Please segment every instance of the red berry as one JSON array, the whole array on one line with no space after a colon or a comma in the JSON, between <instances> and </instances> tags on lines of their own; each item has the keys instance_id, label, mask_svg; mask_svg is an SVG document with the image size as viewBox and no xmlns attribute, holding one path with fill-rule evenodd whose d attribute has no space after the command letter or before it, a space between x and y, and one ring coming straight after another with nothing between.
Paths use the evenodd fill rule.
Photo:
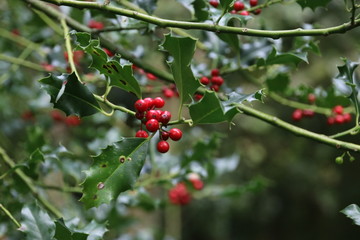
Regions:
<instances>
[{"instance_id":1,"label":"red berry","mask_svg":"<svg viewBox=\"0 0 360 240\"><path fill-rule=\"evenodd\" d=\"M216 92L218 92L220 88L220 86L218 85L212 85L211 84L210 89Z\"/></svg>"},{"instance_id":2,"label":"red berry","mask_svg":"<svg viewBox=\"0 0 360 240\"><path fill-rule=\"evenodd\" d=\"M203 95L198 93L194 95L195 100L200 101L203 97Z\"/></svg>"},{"instance_id":3,"label":"red berry","mask_svg":"<svg viewBox=\"0 0 360 240\"><path fill-rule=\"evenodd\" d=\"M51 72L55 70L55 66L54 66L51 64L45 63L41 63L41 65L45 71Z\"/></svg>"},{"instance_id":4,"label":"red berry","mask_svg":"<svg viewBox=\"0 0 360 240\"><path fill-rule=\"evenodd\" d=\"M104 48L103 49L105 52L109 57L113 57L114 55L114 53L109 50L110 49Z\"/></svg>"},{"instance_id":5,"label":"red berry","mask_svg":"<svg viewBox=\"0 0 360 240\"><path fill-rule=\"evenodd\" d=\"M340 105L336 105L336 106L332 108L334 109L332 109L335 114L337 114L341 115L343 112L343 107Z\"/></svg>"},{"instance_id":6,"label":"red berry","mask_svg":"<svg viewBox=\"0 0 360 240\"><path fill-rule=\"evenodd\" d=\"M174 204L180 205L184 205L188 204L191 200L191 196L187 189L185 184L183 183L179 183L171 189L169 190L168 195L170 202Z\"/></svg>"},{"instance_id":7,"label":"red berry","mask_svg":"<svg viewBox=\"0 0 360 240\"><path fill-rule=\"evenodd\" d=\"M148 97L143 99L145 100L144 101L148 104L148 108L146 109L152 109L154 107L154 103L152 98Z\"/></svg>"},{"instance_id":8,"label":"red berry","mask_svg":"<svg viewBox=\"0 0 360 240\"><path fill-rule=\"evenodd\" d=\"M61 122L65 120L65 115L63 114L64 113L58 110L52 110L51 112L51 116L53 120L57 122Z\"/></svg>"},{"instance_id":9,"label":"red berry","mask_svg":"<svg viewBox=\"0 0 360 240\"><path fill-rule=\"evenodd\" d=\"M165 131L162 131L160 135L160 139L162 140L166 140L165 141L169 138L170 133L169 135L169 132Z\"/></svg>"},{"instance_id":10,"label":"red berry","mask_svg":"<svg viewBox=\"0 0 360 240\"><path fill-rule=\"evenodd\" d=\"M211 5L216 8L218 7L219 3L217 0L210 0L209 3Z\"/></svg>"},{"instance_id":11,"label":"red berry","mask_svg":"<svg viewBox=\"0 0 360 240\"><path fill-rule=\"evenodd\" d=\"M200 179L190 179L190 181L192 184L194 188L194 189L199 190L201 190L204 186L204 184L202 180Z\"/></svg>"},{"instance_id":12,"label":"red berry","mask_svg":"<svg viewBox=\"0 0 360 240\"><path fill-rule=\"evenodd\" d=\"M327 124L329 125L333 125L335 122L335 118L331 116L330 115L327 119Z\"/></svg>"},{"instance_id":13,"label":"red berry","mask_svg":"<svg viewBox=\"0 0 360 240\"><path fill-rule=\"evenodd\" d=\"M233 6L234 10L239 11L243 10L245 7L244 3L239 1L236 1Z\"/></svg>"},{"instance_id":14,"label":"red berry","mask_svg":"<svg viewBox=\"0 0 360 240\"><path fill-rule=\"evenodd\" d=\"M170 98L174 96L175 94L175 93L172 89L166 88L163 89L163 94L166 98Z\"/></svg>"},{"instance_id":15,"label":"red berry","mask_svg":"<svg viewBox=\"0 0 360 240\"><path fill-rule=\"evenodd\" d=\"M315 94L310 93L309 95L308 93L308 97L306 98L308 98L308 102L311 104L312 104L316 101L316 97Z\"/></svg>"},{"instance_id":16,"label":"red berry","mask_svg":"<svg viewBox=\"0 0 360 240\"><path fill-rule=\"evenodd\" d=\"M224 83L224 79L222 77L218 76L215 76L211 78L211 81L213 85L217 85L220 86Z\"/></svg>"},{"instance_id":17,"label":"red berry","mask_svg":"<svg viewBox=\"0 0 360 240\"><path fill-rule=\"evenodd\" d=\"M33 112L31 110L27 110L29 111L26 111L21 114L21 118L24 120L28 121L32 121L35 120L35 116Z\"/></svg>"},{"instance_id":18,"label":"red berry","mask_svg":"<svg viewBox=\"0 0 360 240\"><path fill-rule=\"evenodd\" d=\"M160 117L160 115L158 111L156 110L151 110L147 111L146 115L146 119L149 120L151 119L155 119L159 121Z\"/></svg>"},{"instance_id":19,"label":"red berry","mask_svg":"<svg viewBox=\"0 0 360 240\"><path fill-rule=\"evenodd\" d=\"M250 6L254 7L255 6L258 4L258 0L251 0L249 1L250 5Z\"/></svg>"},{"instance_id":20,"label":"red berry","mask_svg":"<svg viewBox=\"0 0 360 240\"><path fill-rule=\"evenodd\" d=\"M235 14L238 13L234 10L231 10L230 12L231 14Z\"/></svg>"},{"instance_id":21,"label":"red berry","mask_svg":"<svg viewBox=\"0 0 360 240\"><path fill-rule=\"evenodd\" d=\"M134 105L135 109L139 112L143 112L147 110L148 108L148 101L147 103L144 99L140 99L136 101Z\"/></svg>"},{"instance_id":22,"label":"red berry","mask_svg":"<svg viewBox=\"0 0 360 240\"><path fill-rule=\"evenodd\" d=\"M256 15L258 15L263 11L259 8L255 10L252 12Z\"/></svg>"},{"instance_id":23,"label":"red berry","mask_svg":"<svg viewBox=\"0 0 360 240\"><path fill-rule=\"evenodd\" d=\"M146 73L146 77L150 80L156 80L157 78L154 74L150 73Z\"/></svg>"},{"instance_id":24,"label":"red berry","mask_svg":"<svg viewBox=\"0 0 360 240\"><path fill-rule=\"evenodd\" d=\"M84 56L84 52L81 50L77 50L73 52L73 60L76 65L79 65L80 61L83 57ZM64 52L64 57L67 62L68 60L68 52Z\"/></svg>"},{"instance_id":25,"label":"red berry","mask_svg":"<svg viewBox=\"0 0 360 240\"><path fill-rule=\"evenodd\" d=\"M171 118L171 113L168 111L163 111L160 116L159 120L163 125L167 125Z\"/></svg>"},{"instance_id":26,"label":"red berry","mask_svg":"<svg viewBox=\"0 0 360 240\"><path fill-rule=\"evenodd\" d=\"M177 141L181 139L182 137L182 131L180 129L176 128L172 128L171 130L170 128L169 135L170 133L169 137L174 141Z\"/></svg>"},{"instance_id":27,"label":"red berry","mask_svg":"<svg viewBox=\"0 0 360 240\"><path fill-rule=\"evenodd\" d=\"M147 130L151 132L156 132L159 128L159 124L158 120L154 119L151 119L147 121L145 125L146 125Z\"/></svg>"},{"instance_id":28,"label":"red berry","mask_svg":"<svg viewBox=\"0 0 360 240\"><path fill-rule=\"evenodd\" d=\"M211 76L215 77L213 76L219 76L220 74L220 70L218 69L212 69L211 72Z\"/></svg>"},{"instance_id":29,"label":"red berry","mask_svg":"<svg viewBox=\"0 0 360 240\"><path fill-rule=\"evenodd\" d=\"M104 28L104 24L101 22L96 21L94 20L90 20L88 24L88 26L89 28L98 29L100 30Z\"/></svg>"},{"instance_id":30,"label":"red berry","mask_svg":"<svg viewBox=\"0 0 360 240\"><path fill-rule=\"evenodd\" d=\"M204 76L200 78L200 80L201 84L208 85L210 82L209 78Z\"/></svg>"},{"instance_id":31,"label":"red berry","mask_svg":"<svg viewBox=\"0 0 360 240\"><path fill-rule=\"evenodd\" d=\"M350 113L346 113L342 116L344 117L344 122L351 122L352 118Z\"/></svg>"},{"instance_id":32,"label":"red berry","mask_svg":"<svg viewBox=\"0 0 360 240\"><path fill-rule=\"evenodd\" d=\"M244 16L248 16L249 14L249 12L245 10L243 12L242 10L239 14Z\"/></svg>"},{"instance_id":33,"label":"red berry","mask_svg":"<svg viewBox=\"0 0 360 240\"><path fill-rule=\"evenodd\" d=\"M68 126L77 126L81 124L81 121L79 117L74 115L75 116L70 116L66 117L65 122Z\"/></svg>"},{"instance_id":34,"label":"red berry","mask_svg":"<svg viewBox=\"0 0 360 240\"><path fill-rule=\"evenodd\" d=\"M292 119L295 121L300 121L303 116L303 111L300 109L296 109L292 114Z\"/></svg>"},{"instance_id":35,"label":"red berry","mask_svg":"<svg viewBox=\"0 0 360 240\"><path fill-rule=\"evenodd\" d=\"M144 116L144 112L136 112L135 117L140 120L142 120L143 119L145 115Z\"/></svg>"},{"instance_id":36,"label":"red berry","mask_svg":"<svg viewBox=\"0 0 360 240\"><path fill-rule=\"evenodd\" d=\"M156 108L162 108L165 104L165 103L164 99L160 97L157 97L153 99L153 103Z\"/></svg>"},{"instance_id":37,"label":"red berry","mask_svg":"<svg viewBox=\"0 0 360 240\"><path fill-rule=\"evenodd\" d=\"M306 109L302 111L304 117L312 117L316 114L315 113L314 111L309 109Z\"/></svg>"},{"instance_id":38,"label":"red berry","mask_svg":"<svg viewBox=\"0 0 360 240\"><path fill-rule=\"evenodd\" d=\"M147 132L143 130L139 130L138 132L137 130L135 137L142 138L147 138L149 136Z\"/></svg>"},{"instance_id":39,"label":"red berry","mask_svg":"<svg viewBox=\"0 0 360 240\"><path fill-rule=\"evenodd\" d=\"M166 153L169 149L169 143L163 140L162 140L158 142L157 146L157 150L161 153Z\"/></svg>"},{"instance_id":40,"label":"red berry","mask_svg":"<svg viewBox=\"0 0 360 240\"><path fill-rule=\"evenodd\" d=\"M335 118L335 123L339 124L343 124L345 119L344 120L344 116L342 115L336 115Z\"/></svg>"}]
</instances>

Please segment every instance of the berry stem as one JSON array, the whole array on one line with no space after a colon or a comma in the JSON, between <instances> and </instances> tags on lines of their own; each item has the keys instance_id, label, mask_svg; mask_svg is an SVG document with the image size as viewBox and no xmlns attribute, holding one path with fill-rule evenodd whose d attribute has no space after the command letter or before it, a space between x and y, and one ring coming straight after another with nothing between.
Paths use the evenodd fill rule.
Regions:
<instances>
[{"instance_id":1,"label":"berry stem","mask_svg":"<svg viewBox=\"0 0 360 240\"><path fill-rule=\"evenodd\" d=\"M65 18L61 18L61 24L63 29L63 33L65 41L66 50L68 54L68 60L72 71L76 73L75 74L79 82L82 83L80 76L76 68L73 57L73 53L72 49L70 36L69 31Z\"/></svg>"},{"instance_id":2,"label":"berry stem","mask_svg":"<svg viewBox=\"0 0 360 240\"><path fill-rule=\"evenodd\" d=\"M21 225L10 212L8 209L6 209L0 202L0 208L10 219L16 226L18 228L22 227L21 226Z\"/></svg>"},{"instance_id":3,"label":"berry stem","mask_svg":"<svg viewBox=\"0 0 360 240\"><path fill-rule=\"evenodd\" d=\"M350 134L351 135L355 135L359 133L360 129L360 127L358 126L356 126L354 127L342 132L329 136L329 137L334 139L343 136Z\"/></svg>"}]
</instances>

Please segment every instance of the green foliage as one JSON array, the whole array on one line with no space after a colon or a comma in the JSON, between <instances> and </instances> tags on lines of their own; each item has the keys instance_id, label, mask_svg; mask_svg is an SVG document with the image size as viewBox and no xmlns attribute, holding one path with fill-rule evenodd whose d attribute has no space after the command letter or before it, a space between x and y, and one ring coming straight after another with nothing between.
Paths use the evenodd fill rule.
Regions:
<instances>
[{"instance_id":1,"label":"green foliage","mask_svg":"<svg viewBox=\"0 0 360 240\"><path fill-rule=\"evenodd\" d=\"M75 232L69 229L65 224L63 219L58 219L55 223L56 226L55 239L60 240L66 239L73 240L85 240L88 238L88 234L83 233Z\"/></svg>"},{"instance_id":2,"label":"green foliage","mask_svg":"<svg viewBox=\"0 0 360 240\"><path fill-rule=\"evenodd\" d=\"M173 60L168 62L171 69L178 92L179 92L180 104L186 103L195 92L200 85L198 81L194 76L191 69L190 65L195 49L196 40L186 37L174 37L169 34L167 34L164 41L161 46L173 56Z\"/></svg>"},{"instance_id":3,"label":"green foliage","mask_svg":"<svg viewBox=\"0 0 360 240\"><path fill-rule=\"evenodd\" d=\"M23 219L21 230L26 234L26 239L32 240L37 239L41 240L45 240L53 239L55 232L55 228L54 230L55 225L53 221L51 220L49 215L44 211L36 204L31 204L23 206L21 212Z\"/></svg>"},{"instance_id":4,"label":"green foliage","mask_svg":"<svg viewBox=\"0 0 360 240\"><path fill-rule=\"evenodd\" d=\"M100 107L98 103L92 94L87 87L80 83L75 74L76 73L69 74L63 74L59 76L51 75L47 77L40 80L43 89L47 91L51 98L51 103L53 103L55 108L57 108L63 111L68 115L77 115L81 117L88 116L96 113L100 111Z\"/></svg>"},{"instance_id":5,"label":"green foliage","mask_svg":"<svg viewBox=\"0 0 360 240\"><path fill-rule=\"evenodd\" d=\"M139 98L141 98L141 92L140 87L137 81L133 76L131 66L129 64L121 66L118 60L109 60L107 55L104 50L100 46L99 40L92 40L90 34L86 33L75 33L77 43L79 48L91 55L92 59L92 63L90 67L96 69L110 79L110 86L118 87L134 94Z\"/></svg>"},{"instance_id":6,"label":"green foliage","mask_svg":"<svg viewBox=\"0 0 360 240\"><path fill-rule=\"evenodd\" d=\"M208 19L209 18L209 14L206 2L205 0L194 0L192 3L192 4L194 8L194 14L197 20L202 21L204 21Z\"/></svg>"},{"instance_id":7,"label":"green foliage","mask_svg":"<svg viewBox=\"0 0 360 240\"><path fill-rule=\"evenodd\" d=\"M148 140L141 138L124 138L103 150L102 150L101 154L93 158L94 160L92 167L86 172L86 178L82 185L83 185L83 195L80 201L83 201L86 208L90 208L96 206L98 206L103 203L107 203L116 198L120 193L132 188L137 179L145 161L147 150Z\"/></svg>"},{"instance_id":8,"label":"green foliage","mask_svg":"<svg viewBox=\"0 0 360 240\"><path fill-rule=\"evenodd\" d=\"M319 7L324 7L332 0L315 0L317 1L311 0L298 0L296 1L303 9L307 7L312 8L310 9L314 10Z\"/></svg>"}]
</instances>

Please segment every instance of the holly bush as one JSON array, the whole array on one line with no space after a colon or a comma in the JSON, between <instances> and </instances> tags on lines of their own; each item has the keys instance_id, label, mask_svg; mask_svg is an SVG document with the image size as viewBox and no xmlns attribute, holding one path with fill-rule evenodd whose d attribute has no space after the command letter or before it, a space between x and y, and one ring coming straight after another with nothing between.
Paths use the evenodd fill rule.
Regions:
<instances>
[{"instance_id":1,"label":"holly bush","mask_svg":"<svg viewBox=\"0 0 360 240\"><path fill-rule=\"evenodd\" d=\"M0 52L0 104L1 108L0 123L0 239L55 239L59 240L108 239L314 239L356 238L358 230L339 210L359 225L360 210L356 203L360 196L356 188L360 144L358 140L360 108L359 93L359 47L360 6L357 1L305 0L214 0L96 0L10 0L1 2Z\"/></svg>"}]
</instances>

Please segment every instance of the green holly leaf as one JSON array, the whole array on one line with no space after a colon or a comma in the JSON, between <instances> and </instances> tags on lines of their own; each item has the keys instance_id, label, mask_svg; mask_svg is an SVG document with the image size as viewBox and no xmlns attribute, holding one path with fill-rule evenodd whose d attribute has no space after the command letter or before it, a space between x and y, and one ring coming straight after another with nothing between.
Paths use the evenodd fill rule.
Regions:
<instances>
[{"instance_id":1,"label":"green holly leaf","mask_svg":"<svg viewBox=\"0 0 360 240\"><path fill-rule=\"evenodd\" d=\"M63 239L70 240L85 240L87 239L89 235L84 233L76 232L73 231L68 228L65 224L63 219L62 218L55 221L56 228L55 233L55 239L60 240L65 240Z\"/></svg>"},{"instance_id":2,"label":"green holly leaf","mask_svg":"<svg viewBox=\"0 0 360 240\"><path fill-rule=\"evenodd\" d=\"M216 93L211 91L207 91L199 102L191 104L189 108L190 112L190 115L192 119L194 124L205 124L222 122L227 121L231 121L232 117L226 118L223 107Z\"/></svg>"},{"instance_id":3,"label":"green holly leaf","mask_svg":"<svg viewBox=\"0 0 360 240\"><path fill-rule=\"evenodd\" d=\"M355 204L351 204L344 209L340 211L340 212L344 214L349 218L353 220L356 225L360 226L360 208Z\"/></svg>"},{"instance_id":4,"label":"green holly leaf","mask_svg":"<svg viewBox=\"0 0 360 240\"><path fill-rule=\"evenodd\" d=\"M59 76L51 75L40 80L40 83L50 96L51 100L50 101L54 104L54 108L57 108L63 111L68 115L77 115L81 117L88 116L96 113L100 111L100 107L93 95L86 86L80 83L74 73L71 74L63 74Z\"/></svg>"},{"instance_id":5,"label":"green holly leaf","mask_svg":"<svg viewBox=\"0 0 360 240\"><path fill-rule=\"evenodd\" d=\"M144 163L146 156L148 143L148 139L140 138L124 138L119 141L109 146L105 149L97 156L93 158L94 162L90 169L86 172L86 180L82 183L83 189L83 195L81 199L87 209L96 206L98 206L103 203L108 203L113 199L115 199L120 193L132 188L139 175Z\"/></svg>"},{"instance_id":6,"label":"green holly leaf","mask_svg":"<svg viewBox=\"0 0 360 240\"><path fill-rule=\"evenodd\" d=\"M318 7L326 7L326 5L332 0L297 0L297 2L303 9L307 7L312 8L310 9L314 10Z\"/></svg>"},{"instance_id":7,"label":"green holly leaf","mask_svg":"<svg viewBox=\"0 0 360 240\"><path fill-rule=\"evenodd\" d=\"M360 62L352 62L344 58L343 60L345 64L341 66L338 66L339 73L333 80L335 86L337 91L338 91L351 100L354 104L357 112L360 112L360 103L358 99L359 92L360 88L360 80L356 78L355 71L355 69L359 66Z\"/></svg>"},{"instance_id":8,"label":"green holly leaf","mask_svg":"<svg viewBox=\"0 0 360 240\"><path fill-rule=\"evenodd\" d=\"M26 239L31 240L46 240L53 239L55 232L55 225L48 214L35 204L29 204L31 205L26 205L22 208L21 213L23 219L20 230L26 233Z\"/></svg>"},{"instance_id":9,"label":"green holly leaf","mask_svg":"<svg viewBox=\"0 0 360 240\"><path fill-rule=\"evenodd\" d=\"M194 55L196 40L188 37L174 37L169 34L165 35L165 40L161 46L172 55L173 59L172 61L168 62L173 74L177 89L179 93L180 103L182 104L190 100L193 95L200 85L199 81L195 78L191 69L190 65Z\"/></svg>"},{"instance_id":10,"label":"green holly leaf","mask_svg":"<svg viewBox=\"0 0 360 240\"><path fill-rule=\"evenodd\" d=\"M235 0L220 0L220 4L223 9L228 9L232 4Z\"/></svg>"},{"instance_id":11,"label":"green holly leaf","mask_svg":"<svg viewBox=\"0 0 360 240\"><path fill-rule=\"evenodd\" d=\"M39 175L39 171L40 163L44 162L44 154L39 150L41 149L36 149L30 156L25 163L27 167L23 170L27 176L29 176L34 179L37 179Z\"/></svg>"},{"instance_id":12,"label":"green holly leaf","mask_svg":"<svg viewBox=\"0 0 360 240\"><path fill-rule=\"evenodd\" d=\"M194 12L195 18L199 21L204 21L208 19L209 17L209 11L208 6L205 0L194 0L192 3L192 4L194 8Z\"/></svg>"},{"instance_id":13,"label":"green holly leaf","mask_svg":"<svg viewBox=\"0 0 360 240\"><path fill-rule=\"evenodd\" d=\"M110 86L114 86L134 94L139 98L141 98L141 90L139 84L133 75L131 65L120 65L119 59L115 58L109 59L108 55L105 52L100 46L99 40L92 40L90 34L81 32L82 33L75 33L76 39L77 44L78 42L78 48L83 50L87 53L91 55L92 59L91 67L98 70L102 74L103 74L110 79Z\"/></svg>"},{"instance_id":14,"label":"green holly leaf","mask_svg":"<svg viewBox=\"0 0 360 240\"><path fill-rule=\"evenodd\" d=\"M288 74L284 73L279 73L275 76L272 76L267 78L266 81L269 91L278 92L284 92L287 88L290 82L290 78L289 78Z\"/></svg>"},{"instance_id":15,"label":"green holly leaf","mask_svg":"<svg viewBox=\"0 0 360 240\"><path fill-rule=\"evenodd\" d=\"M257 64L259 66L264 66L276 64L292 64L296 67L300 62L304 62L308 63L307 56L307 52L296 51L283 53L277 51L275 47L274 46L272 50L270 53L267 57L266 59L262 58L258 59Z\"/></svg>"}]
</instances>

